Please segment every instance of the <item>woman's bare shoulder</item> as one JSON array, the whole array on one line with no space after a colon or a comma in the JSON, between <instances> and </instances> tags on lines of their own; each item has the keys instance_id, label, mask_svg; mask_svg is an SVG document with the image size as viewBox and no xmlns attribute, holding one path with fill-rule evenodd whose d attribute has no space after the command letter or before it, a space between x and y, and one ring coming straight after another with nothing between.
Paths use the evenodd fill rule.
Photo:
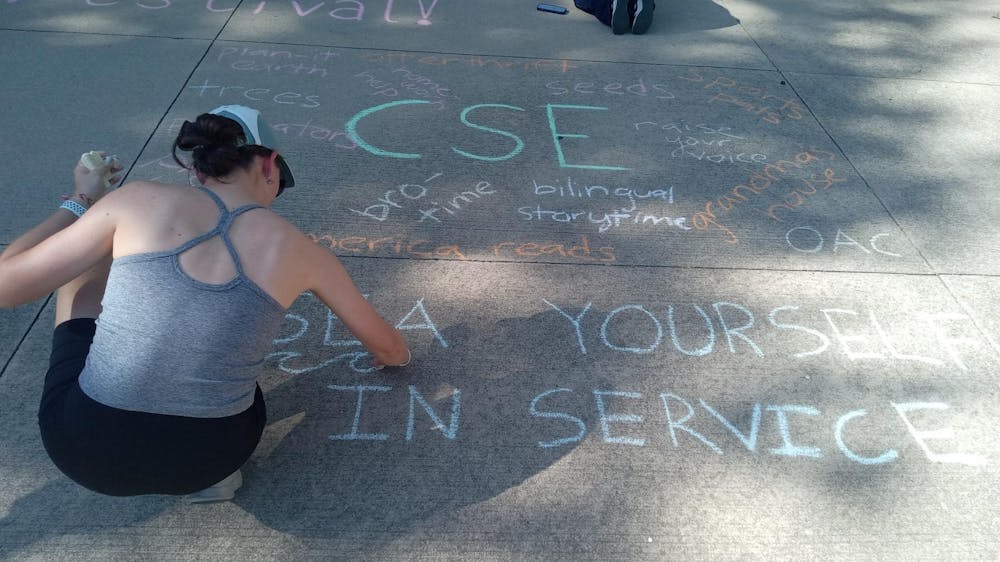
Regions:
<instances>
[{"instance_id":1,"label":"woman's bare shoulder","mask_svg":"<svg viewBox=\"0 0 1000 562\"><path fill-rule=\"evenodd\" d=\"M280 238L283 243L288 246L288 249L295 251L301 251L305 245L313 245L313 240L306 235L302 230L288 219L270 209L264 209L260 215L261 223L270 233L272 236Z\"/></svg>"},{"instance_id":2,"label":"woman's bare shoulder","mask_svg":"<svg viewBox=\"0 0 1000 562\"><path fill-rule=\"evenodd\" d=\"M107 194L103 199L110 203L122 206L139 205L147 209L165 201L176 200L183 196L184 187L172 184L141 180L139 181L130 181Z\"/></svg>"}]
</instances>

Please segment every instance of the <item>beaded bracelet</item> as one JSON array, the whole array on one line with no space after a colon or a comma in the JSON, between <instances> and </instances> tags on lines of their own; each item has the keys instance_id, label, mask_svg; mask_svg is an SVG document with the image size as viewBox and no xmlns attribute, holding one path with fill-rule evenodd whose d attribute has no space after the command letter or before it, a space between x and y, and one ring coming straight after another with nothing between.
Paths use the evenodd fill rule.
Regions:
<instances>
[{"instance_id":1,"label":"beaded bracelet","mask_svg":"<svg viewBox=\"0 0 1000 562\"><path fill-rule=\"evenodd\" d=\"M67 198L60 206L60 208L67 209L79 218L87 211L87 208L73 200Z\"/></svg>"}]
</instances>

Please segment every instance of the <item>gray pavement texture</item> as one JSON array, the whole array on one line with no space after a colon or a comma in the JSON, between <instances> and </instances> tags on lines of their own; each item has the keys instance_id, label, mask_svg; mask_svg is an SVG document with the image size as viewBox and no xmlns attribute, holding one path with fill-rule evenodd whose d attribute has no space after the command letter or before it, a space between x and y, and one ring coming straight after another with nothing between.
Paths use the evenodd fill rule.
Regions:
<instances>
[{"instance_id":1,"label":"gray pavement texture","mask_svg":"<svg viewBox=\"0 0 1000 562\"><path fill-rule=\"evenodd\" d=\"M169 146L182 121L226 102L254 105L272 122L299 182L274 207L339 256L382 315L405 330L414 352L413 366L391 375L365 372L362 349L312 296L304 295L289 311L263 379L270 422L234 502L192 507L173 497L108 498L77 487L50 465L34 422L52 326L52 299L0 312L0 558L19 560L589 559L724 560L996 560L1000 554L1000 393L1000 203L994 183L1000 155L1000 1L660 0L649 34L616 36L586 13L547 14L527 0L7 0L0 2L0 138L1 244L8 244L55 208L81 151L106 148L127 164L128 178L187 184L189 176L169 160Z\"/></svg>"}]
</instances>

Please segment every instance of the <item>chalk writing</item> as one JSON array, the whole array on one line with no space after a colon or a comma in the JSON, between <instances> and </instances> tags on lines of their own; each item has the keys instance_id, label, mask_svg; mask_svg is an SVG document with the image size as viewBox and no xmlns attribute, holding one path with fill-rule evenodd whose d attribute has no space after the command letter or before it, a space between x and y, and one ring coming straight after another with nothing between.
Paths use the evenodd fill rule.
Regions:
<instances>
[{"instance_id":1,"label":"chalk writing","mask_svg":"<svg viewBox=\"0 0 1000 562\"><path fill-rule=\"evenodd\" d=\"M818 407L808 404L754 403L749 406L749 415L738 416L748 421L746 430L739 428L715 407L701 398L695 402L672 392L662 392L655 395L660 405L658 417L664 422L662 431L652 431L650 426L661 422L636 413L626 413L629 405L647 410L651 401L642 392L596 388L586 393L592 397L599 424L601 443L620 446L645 447L655 437L677 450L693 442L720 456L734 447L755 456L763 452L778 457L808 459L825 459L822 443L804 443L795 436L795 429L810 425L813 430L831 427ZM968 452L941 452L943 440L956 438L952 429L921 429L912 418L914 412L923 412L924 423L931 414L948 410L952 407L944 402L890 402L883 408L899 417L901 427L918 445L925 459L932 463L979 467L989 464L988 457ZM558 425L538 430L545 434L562 436L535 441L537 448L548 449L578 444L588 435L588 427L577 409L568 407L566 398L573 398L577 391L570 388L554 388L539 393L530 400L528 411L531 418ZM417 417L421 411L433 422L430 428L449 441L457 441L461 424L462 390L453 388L448 402L436 408L415 385L406 385L407 414L405 442L416 440ZM373 400L395 400L396 389L391 385L328 385L329 390L352 397L348 432L328 435L331 441L387 441L393 437L388 431L363 432L362 427L377 425L378 420L365 421L364 408ZM834 415L832 442L826 448L861 466L878 466L900 461L901 455L897 449L889 448L868 455L850 441L850 432L856 425L864 423L869 414L867 409L860 408ZM761 436L777 441L780 446L761 450ZM886 441L896 441L888 427L875 435L886 435ZM555 398L563 398L561 407L552 403ZM572 428L571 433L565 433L566 426ZM930 441L939 441L934 448Z\"/></svg>"},{"instance_id":2,"label":"chalk writing","mask_svg":"<svg viewBox=\"0 0 1000 562\"><path fill-rule=\"evenodd\" d=\"M565 157L560 140L567 138L574 138L585 139L590 137L586 134L561 132L557 130L555 119L555 109L577 111L581 110L586 111L601 111L609 109L605 107L574 105L546 104L546 112L553 141L560 166L564 168L575 168L599 170L609 170L624 171L630 169L624 167L603 165L587 164L569 164Z\"/></svg>"},{"instance_id":3,"label":"chalk writing","mask_svg":"<svg viewBox=\"0 0 1000 562\"><path fill-rule=\"evenodd\" d=\"M370 355L346 329L338 317L323 305L316 306L317 299L310 293L306 293L304 298L300 298L293 307L295 311L287 311L282 330L291 329L274 339L273 344L282 349L269 353L267 360L277 360L277 368L286 373L296 375L309 373L341 363L346 364L353 372L364 373L376 372L370 364ZM442 348L448 348L448 344L429 315L422 298L417 300L413 306L394 326L401 331L426 330ZM299 313L303 306L314 313L318 308L323 314L322 342L318 344L320 357L316 357L295 349L283 349L290 344L300 345L306 342L307 335L311 340L318 339L311 336L310 323L306 316ZM312 342L311 350L317 345L317 341ZM355 348L347 351L341 348Z\"/></svg>"},{"instance_id":4,"label":"chalk writing","mask_svg":"<svg viewBox=\"0 0 1000 562\"><path fill-rule=\"evenodd\" d=\"M450 93L450 89L439 85L428 78L417 75L406 69L394 69L390 75L381 77L376 76L376 71L367 70L353 75L368 86L371 91L371 96L378 96L390 98L396 98L402 93L419 96L425 99L431 99L430 104L438 109L444 109L446 99L450 98L457 99L455 95Z\"/></svg>"},{"instance_id":5,"label":"chalk writing","mask_svg":"<svg viewBox=\"0 0 1000 562\"><path fill-rule=\"evenodd\" d=\"M414 209L418 218L417 222L430 224L441 223L446 216L454 216L483 198L498 193L489 182L479 181L471 188L456 192L443 192L433 196L433 200L421 201L419 208ZM387 192L378 202L367 206L362 210L350 208L350 212L381 222L388 219L393 209L403 210L408 201L424 200L430 192L425 185L443 175L438 173L425 180L420 184L403 184Z\"/></svg>"},{"instance_id":6,"label":"chalk writing","mask_svg":"<svg viewBox=\"0 0 1000 562\"><path fill-rule=\"evenodd\" d=\"M421 75L405 68L397 68L392 70L397 79L401 80L400 85L404 91L423 97L429 97L442 100L449 98L459 99L456 95L452 93L451 89L444 86L424 75Z\"/></svg>"},{"instance_id":7,"label":"chalk writing","mask_svg":"<svg viewBox=\"0 0 1000 562\"><path fill-rule=\"evenodd\" d=\"M365 4L358 0L335 0L328 3L322 0L313 2L308 0L283 0L279 1L269 0L256 0L248 5L254 6L250 14L256 16L276 7L290 7L297 16L302 18L315 14L328 16L336 20L361 22L364 18ZM232 13L241 3L237 0L205 0L205 10L214 13ZM430 0L429 8L422 0L416 0L420 15L416 22L419 26L427 26L432 24L430 17L439 0ZM174 0L138 0L124 3L148 10L162 10L172 6ZM397 0L386 0L383 19L387 23L400 23L393 17ZM123 4L122 0L86 0L85 4L92 7L106 8ZM329 11L325 9L335 7Z\"/></svg>"},{"instance_id":8,"label":"chalk writing","mask_svg":"<svg viewBox=\"0 0 1000 562\"><path fill-rule=\"evenodd\" d=\"M654 214L634 209L617 209L597 212L582 210L547 209L539 205L532 207L521 207L516 211L526 221L542 221L549 220L560 223L584 222L595 225L600 233L629 224L672 227L685 231L692 229L686 225L687 217L674 217Z\"/></svg>"},{"instance_id":9,"label":"chalk writing","mask_svg":"<svg viewBox=\"0 0 1000 562\"><path fill-rule=\"evenodd\" d=\"M800 185L788 192L784 199L783 203L769 205L767 213L770 218L778 222L783 222L776 212L777 210L782 209L789 211L795 211L805 203L807 198L816 194L820 191L825 191L835 184L846 182L845 178L836 177L836 172L831 168L824 168L821 178L814 174L809 178L802 178L801 182L805 187Z\"/></svg>"},{"instance_id":10,"label":"chalk writing","mask_svg":"<svg viewBox=\"0 0 1000 562\"><path fill-rule=\"evenodd\" d=\"M275 131L290 136L332 143L335 147L347 150L353 150L358 147L351 139L347 133L319 124L314 124L314 119L309 119L302 123L276 123L271 128Z\"/></svg>"},{"instance_id":11,"label":"chalk writing","mask_svg":"<svg viewBox=\"0 0 1000 562\"><path fill-rule=\"evenodd\" d=\"M301 123L274 123L271 127L275 132L292 137L329 143L334 147L346 150L353 150L358 147L345 132L336 130L319 124L313 119L308 119ZM171 156L161 156L161 157L139 165L138 168L154 165L173 170L187 171L178 166ZM167 129L167 136L172 137L176 135L187 120L182 118L171 119Z\"/></svg>"},{"instance_id":12,"label":"chalk writing","mask_svg":"<svg viewBox=\"0 0 1000 562\"><path fill-rule=\"evenodd\" d=\"M660 397L663 407L671 440L675 448L680 446L677 436L677 430L681 430L696 438L718 454L723 454L723 450L709 440L700 433L689 427L685 424L695 415L695 410L686 400L672 393L661 393ZM684 416L675 420L675 416L670 407L670 400L678 402L687 408ZM740 434L741 441L746 442ZM637 398L641 398L640 394Z\"/></svg>"},{"instance_id":13,"label":"chalk writing","mask_svg":"<svg viewBox=\"0 0 1000 562\"><path fill-rule=\"evenodd\" d=\"M975 466L982 466L987 464L987 459L978 455L963 453L939 453L933 452L927 442L928 439L946 439L952 437L954 432L949 428L938 430L918 430L906 414L921 410L944 410L950 408L948 404L937 402L928 402L926 403L892 403L893 407L903 420L908 430L915 439L930 461L938 463L946 463L963 464Z\"/></svg>"},{"instance_id":14,"label":"chalk writing","mask_svg":"<svg viewBox=\"0 0 1000 562\"><path fill-rule=\"evenodd\" d=\"M691 218L693 226L699 230L718 229L726 235L728 242L735 244L739 242L739 238L733 230L719 222L718 214L727 214L739 206L751 200L780 180L793 169L800 169L819 161L821 156L829 161L835 159L835 154L815 148L798 154L791 160L780 160L774 163L768 163L758 172L753 173L744 184L737 185L716 199L705 203L704 210L694 213ZM793 203L801 205L807 196L828 188L834 184L846 180L835 177L835 172L830 168L825 168L821 179L814 176L798 180L807 187L793 189L786 199L791 198ZM768 212L774 219L779 220L773 213L779 207L787 205L772 205ZM796 208L788 205L789 210Z\"/></svg>"},{"instance_id":15,"label":"chalk writing","mask_svg":"<svg viewBox=\"0 0 1000 562\"><path fill-rule=\"evenodd\" d=\"M440 211L443 211L442 216L446 213L453 216L459 211L465 208L470 204L486 196L497 193L488 182L481 181L476 184L475 189L460 192L448 196L444 203L440 203L436 201L430 201L431 207L420 209L420 218L418 222L422 223L425 221L436 223L441 223L441 218L436 214Z\"/></svg>"},{"instance_id":16,"label":"chalk writing","mask_svg":"<svg viewBox=\"0 0 1000 562\"><path fill-rule=\"evenodd\" d=\"M801 456L818 458L822 456L821 450L817 447L812 446L806 447L793 444L790 433L789 422L787 416L789 412L802 415L817 416L821 413L815 408L810 406L794 405L768 405L767 411L775 412L783 445L782 447L771 449L771 453L775 455L786 456Z\"/></svg>"},{"instance_id":17,"label":"chalk writing","mask_svg":"<svg viewBox=\"0 0 1000 562\"><path fill-rule=\"evenodd\" d=\"M532 180L533 186L532 193L537 196L550 196L554 198L564 198L585 199L614 197L627 198L633 205L638 200L660 200L672 204L674 200L674 186L663 188L639 188L621 187L611 188L599 185L587 186L573 183L572 177L567 177L565 185L560 180L549 184L539 184L536 180Z\"/></svg>"},{"instance_id":18,"label":"chalk writing","mask_svg":"<svg viewBox=\"0 0 1000 562\"><path fill-rule=\"evenodd\" d=\"M562 73L578 68L572 61L557 59L510 59L486 57L475 55L428 55L403 52L391 52L387 53L364 53L361 59L367 62L401 64L412 63L429 66L458 66L481 69L508 69L528 71L556 71Z\"/></svg>"},{"instance_id":19,"label":"chalk writing","mask_svg":"<svg viewBox=\"0 0 1000 562\"><path fill-rule=\"evenodd\" d=\"M774 124L779 124L784 119L790 119L797 120L802 118L805 112L796 99L782 98L769 93L764 89L752 84L746 84L724 76L704 76L710 72L695 68L689 68L686 73L678 76L678 78L694 83L704 84L702 89L714 92L708 99L709 104L733 105L753 114L760 115L763 121Z\"/></svg>"},{"instance_id":20,"label":"chalk writing","mask_svg":"<svg viewBox=\"0 0 1000 562\"><path fill-rule=\"evenodd\" d=\"M277 49L266 47L234 47L222 47L216 57L217 62L227 62L234 58L238 58L295 61L305 61L313 63L324 63L329 62L331 58L338 58L342 54L325 48L321 51L305 53L301 51L294 51L287 48Z\"/></svg>"},{"instance_id":21,"label":"chalk writing","mask_svg":"<svg viewBox=\"0 0 1000 562\"><path fill-rule=\"evenodd\" d=\"M216 58L217 62L226 62L231 69L243 72L248 72L284 74L322 78L326 78L331 73L326 64L331 58L340 57L340 53L335 52L328 49L306 53L291 50L254 47L223 47Z\"/></svg>"},{"instance_id":22,"label":"chalk writing","mask_svg":"<svg viewBox=\"0 0 1000 562\"><path fill-rule=\"evenodd\" d=\"M304 94L292 91L287 91L275 93L269 88L252 88L235 85L211 85L206 78L201 85L189 86L187 88L198 90L198 97L217 97L221 98L227 95L241 97L254 101L269 101L282 105L293 105L304 108L315 108L320 106L319 96L315 94Z\"/></svg>"},{"instance_id":23,"label":"chalk writing","mask_svg":"<svg viewBox=\"0 0 1000 562\"><path fill-rule=\"evenodd\" d=\"M889 251L881 245L883 239L891 237L891 233L878 233L871 237L868 242L870 249L847 234L842 229L838 228L831 243L827 246L827 241L818 229L808 226L798 226L787 231L785 237L788 246L799 252L806 253L818 253L828 246L833 253L837 253L843 248L852 248L867 254L875 253L892 257L902 257L901 254Z\"/></svg>"},{"instance_id":24,"label":"chalk writing","mask_svg":"<svg viewBox=\"0 0 1000 562\"><path fill-rule=\"evenodd\" d=\"M470 128L495 134L508 138L514 141L514 146L511 151L504 155L495 156L487 155L479 155L462 150L456 147L452 147L452 151L467 158L476 160L493 162L506 160L520 154L524 147L524 143L520 137L506 131L471 122L468 117L471 112L483 108L495 108L519 111L524 111L519 107L502 104L477 104L463 109L460 115L460 120L462 124Z\"/></svg>"},{"instance_id":25,"label":"chalk writing","mask_svg":"<svg viewBox=\"0 0 1000 562\"><path fill-rule=\"evenodd\" d=\"M706 161L719 164L724 163L763 163L768 159L765 154L740 152L734 154L732 150L727 150L738 140L745 140L746 137L739 136L732 133L729 127L715 127L704 124L691 125L683 122L662 124L648 121L633 124L637 131L647 130L651 127L668 131L664 138L673 149L670 154L674 158L690 157L700 161Z\"/></svg>"},{"instance_id":26,"label":"chalk writing","mask_svg":"<svg viewBox=\"0 0 1000 562\"><path fill-rule=\"evenodd\" d=\"M166 155L137 164L135 170L140 171L144 174L150 174L146 181L180 181L182 176L186 184L190 171L186 169L176 163L171 155Z\"/></svg>"},{"instance_id":27,"label":"chalk writing","mask_svg":"<svg viewBox=\"0 0 1000 562\"><path fill-rule=\"evenodd\" d=\"M596 225L601 233L624 224L672 226L684 230L690 230L685 217L658 216L645 211L639 211L636 204L640 201L658 201L673 203L673 187L652 189L617 187L612 188L599 185L574 185L572 178L568 177L564 186L561 181L553 184L540 184L534 180L532 194L543 198L561 200L565 199L578 200L583 199L626 198L631 205L607 211L568 210L551 210L540 205L520 207L517 212L526 221L540 221L549 220L562 223L581 221Z\"/></svg>"},{"instance_id":28,"label":"chalk writing","mask_svg":"<svg viewBox=\"0 0 1000 562\"><path fill-rule=\"evenodd\" d=\"M354 75L355 78L362 78L367 83L369 88L373 90L371 95L376 96L384 96L392 98L399 96L399 90L393 87L389 82L385 82L376 78L374 74L370 71L367 70Z\"/></svg>"},{"instance_id":29,"label":"chalk writing","mask_svg":"<svg viewBox=\"0 0 1000 562\"><path fill-rule=\"evenodd\" d=\"M574 95L614 95L646 97L652 97L658 99L675 99L675 95L663 84L655 84L647 85L644 78L640 78L628 84L617 81L607 81L603 82L583 81L576 82L561 80L548 82L544 86L552 96Z\"/></svg>"},{"instance_id":30,"label":"chalk writing","mask_svg":"<svg viewBox=\"0 0 1000 562\"><path fill-rule=\"evenodd\" d=\"M358 22L363 21L366 9L364 3L359 0L282 0L255 0L247 3L251 16L257 16L267 12L290 8L293 13L300 18L312 16L326 16L334 20ZM175 0L85 0L83 5L93 8L106 9L118 6L138 8L149 11L156 11L172 8ZM204 10L210 13L227 14L234 12L241 4L241 0L205 0ZM423 0L415 0L419 15L414 22L419 26L428 26L432 24L431 16L439 0L429 0L428 4ZM382 20L391 24L399 24L402 20L398 19L397 0L385 0L385 7L382 13ZM182 2L179 7L190 9L190 2ZM18 0L7 0L6 4L15 4ZM414 5L405 1L398 5Z\"/></svg>"},{"instance_id":31,"label":"chalk writing","mask_svg":"<svg viewBox=\"0 0 1000 562\"><path fill-rule=\"evenodd\" d=\"M359 433L359 427L361 423L361 416L364 397L364 392L389 392L393 387L383 386L371 386L359 385L355 386L329 385L328 388L335 391L350 392L357 392L357 398L354 417L350 433L337 435L329 435L328 438L332 440L347 440L351 441L362 440L370 440L381 441L388 440L390 434L382 433L365 434Z\"/></svg>"},{"instance_id":32,"label":"chalk writing","mask_svg":"<svg viewBox=\"0 0 1000 562\"><path fill-rule=\"evenodd\" d=\"M360 2L353 0L347 0L337 3L346 3L350 6L335 9L329 12L329 16L336 19L361 21L364 13L364 5ZM321 1L305 8L296 0L291 0L292 6L299 17L305 17L315 12L326 4L326 2ZM261 1L254 10L254 15L261 13L266 5L266 1Z\"/></svg>"},{"instance_id":33,"label":"chalk writing","mask_svg":"<svg viewBox=\"0 0 1000 562\"><path fill-rule=\"evenodd\" d=\"M149 0L147 1L138 1L127 3L137 7L148 10L158 10L170 7L172 3L172 0ZM94 7L109 7L121 4L121 0L85 0L86 5Z\"/></svg>"},{"instance_id":34,"label":"chalk writing","mask_svg":"<svg viewBox=\"0 0 1000 562\"><path fill-rule=\"evenodd\" d=\"M307 234L312 240L333 250L352 255L381 255L435 259L447 258L467 261L470 251L454 243L434 244L427 240L396 236L371 238L362 236L337 236L311 233ZM491 245L487 251L498 258L534 258L548 256L573 259L584 262L611 263L616 260L613 247L607 246L592 249L587 236L581 236L576 243L557 242L552 240L504 241Z\"/></svg>"},{"instance_id":35,"label":"chalk writing","mask_svg":"<svg viewBox=\"0 0 1000 562\"><path fill-rule=\"evenodd\" d=\"M604 442L609 443L616 443L637 446L645 446L645 439L622 436L612 436L611 424L620 422L636 424L644 421L641 416L630 414L608 414L604 396L627 398L641 398L641 394L636 392L609 391L595 390L593 392L599 416Z\"/></svg>"},{"instance_id":36,"label":"chalk writing","mask_svg":"<svg viewBox=\"0 0 1000 562\"><path fill-rule=\"evenodd\" d=\"M715 454L724 455L725 449L706 435L710 432L719 433L716 422L721 426L723 438L728 432L751 454L756 456L764 418L762 410L772 415L774 430L781 446L767 449L771 456L819 459L825 455L819 444L802 444L793 437L792 416L800 426L823 416L822 412L814 406L805 404L752 404L748 429L742 431L703 399L696 401L708 415L701 415L692 402L674 393L665 392L658 395L666 430L662 435L675 449L682 446L681 437L694 440ZM616 413L608 400L614 398L620 409L626 400L634 403L645 399L644 393L618 390L594 389L592 393L601 431L602 443L642 447L648 443L645 436L635 436L636 432L647 430L648 423L644 416L632 413ZM938 411L950 409L950 405L940 402L890 402L888 406L899 416L906 431L920 447L929 462L973 466L988 465L988 458L973 453L959 452L942 453L932 450L928 440L954 438L952 430L921 430L915 426L909 414L916 411ZM529 412L532 417L575 426L575 434L535 442L539 448L553 448L580 443L587 434L587 426L580 417L564 410L542 405L549 397L575 393L571 388L556 388L539 393L531 400ZM867 466L887 464L898 460L900 456L896 449L886 449L876 456L866 456L850 445L844 436L850 424L861 423L868 414L866 409L858 409L839 416L834 424L833 439L836 448L848 461ZM633 435L622 434L628 426ZM684 408L681 416L676 408Z\"/></svg>"},{"instance_id":37,"label":"chalk writing","mask_svg":"<svg viewBox=\"0 0 1000 562\"><path fill-rule=\"evenodd\" d=\"M434 8L437 4L438 0L430 0L430 7L426 9L423 0L417 0L419 6L421 17L417 20L417 24L424 26L431 25L430 16ZM392 19L392 13L395 1L396 0L386 0L386 6L384 14L385 21L392 23L397 23L397 20Z\"/></svg>"},{"instance_id":38,"label":"chalk writing","mask_svg":"<svg viewBox=\"0 0 1000 562\"><path fill-rule=\"evenodd\" d=\"M466 251L462 250L458 244L433 244L429 241L424 239L410 239L406 237L396 236L371 238L362 236L344 236L334 237L328 234L311 234L307 234L312 240L333 250L338 250L347 254L390 255L407 257L432 258L454 258L460 260L467 260Z\"/></svg>"},{"instance_id":39,"label":"chalk writing","mask_svg":"<svg viewBox=\"0 0 1000 562\"><path fill-rule=\"evenodd\" d=\"M583 261L604 262L615 262L613 247L606 246L596 249L600 256L593 254L587 236L581 236L579 244L570 246L562 243L544 242L501 242L493 246L493 254L499 257L513 254L517 256L526 257L554 256L575 258Z\"/></svg>"},{"instance_id":40,"label":"chalk writing","mask_svg":"<svg viewBox=\"0 0 1000 562\"><path fill-rule=\"evenodd\" d=\"M484 109L497 109L517 111L525 111L524 108L502 104L475 104L464 108L460 114L460 121L467 127L508 138L514 142L514 146L508 153L501 155L485 155L473 153L453 146L452 151L466 158L482 161L496 162L509 160L522 152L525 144L520 137L508 131L475 123L469 120L470 113ZM545 104L546 114L558 162L561 168L621 171L630 168L590 163L569 163L562 147L561 141L567 138L589 139L587 134L558 131L556 121L556 110L565 111L605 111L607 107L553 104ZM414 105L431 105L430 101L418 99L406 99L393 101L364 109L354 115L346 124L346 130L354 142L360 147L376 156L403 159L421 159L423 154L388 150L371 144L361 137L357 130L359 123L364 119L376 114L390 109ZM488 111L487 115L496 115L496 111Z\"/></svg>"},{"instance_id":41,"label":"chalk writing","mask_svg":"<svg viewBox=\"0 0 1000 562\"><path fill-rule=\"evenodd\" d=\"M717 301L707 307L697 304L669 304L652 310L640 304L628 304L618 307L598 318L588 314L593 305L589 301L576 313L545 299L541 300L567 321L573 345L583 356L591 352L584 334L596 323L596 340L605 348L614 352L634 354L648 354L663 349L668 334L673 349L685 357L702 357L725 350L730 353L763 357L769 354L763 340L779 340L782 348L802 346L789 354L798 359L839 352L850 361L905 361L940 367L948 363L964 371L968 369L962 356L962 347L980 343L978 339L952 333L956 323L970 324L971 320L967 315L951 313L918 313L903 324L889 325L873 310L864 311L829 307L810 311L794 305L777 306L764 315L736 302ZM924 325L928 330L904 335L890 334L890 328L905 329L914 324ZM816 320L827 323L826 331L815 325Z\"/></svg>"},{"instance_id":42,"label":"chalk writing","mask_svg":"<svg viewBox=\"0 0 1000 562\"><path fill-rule=\"evenodd\" d=\"M410 442L414 440L417 412L416 405L419 405L424 412L434 423L433 428L440 431L443 437L454 442L458 435L461 411L461 391L454 388L451 397L450 419L447 425L415 385L407 385L409 408L405 441ZM329 390L356 394L355 409L349 433L328 435L329 439L335 441L385 441L390 439L390 433L360 433L360 429L365 393L390 393L394 387L378 385L357 385L353 386L337 385L328 385Z\"/></svg>"},{"instance_id":43,"label":"chalk writing","mask_svg":"<svg viewBox=\"0 0 1000 562\"><path fill-rule=\"evenodd\" d=\"M337 3L347 3L352 5L351 7L339 8L329 12L330 17L343 20L354 20L359 21L363 18L364 6L361 2L354 0L347 0ZM327 3L323 1L313 3L305 2L305 7L298 0L291 0L291 4L296 14L300 17L304 17L316 12ZM267 1L260 0L252 14L257 15L264 11Z\"/></svg>"},{"instance_id":44,"label":"chalk writing","mask_svg":"<svg viewBox=\"0 0 1000 562\"><path fill-rule=\"evenodd\" d=\"M558 393L573 392L573 389L563 388L559 388L546 391L534 397L530 404L529 411L532 417L564 420L577 425L578 431L576 435L556 439L548 441L539 441L538 446L542 448L550 448L581 441L587 432L587 425L579 418L566 413L558 412L547 412L538 410L538 403L543 399L551 395Z\"/></svg>"},{"instance_id":45,"label":"chalk writing","mask_svg":"<svg viewBox=\"0 0 1000 562\"><path fill-rule=\"evenodd\" d=\"M241 60L230 63L229 67L234 70L241 71L311 76L326 77L328 73L327 69L319 65L296 62L279 63L250 61Z\"/></svg>"},{"instance_id":46,"label":"chalk writing","mask_svg":"<svg viewBox=\"0 0 1000 562\"><path fill-rule=\"evenodd\" d=\"M444 174L436 173L420 183L410 183L398 185L393 189L387 190L384 196L378 199L376 203L369 205L362 210L350 209L354 213L382 222L388 219L393 209L403 209L404 201L417 201L427 196L428 192L426 185Z\"/></svg>"}]
</instances>

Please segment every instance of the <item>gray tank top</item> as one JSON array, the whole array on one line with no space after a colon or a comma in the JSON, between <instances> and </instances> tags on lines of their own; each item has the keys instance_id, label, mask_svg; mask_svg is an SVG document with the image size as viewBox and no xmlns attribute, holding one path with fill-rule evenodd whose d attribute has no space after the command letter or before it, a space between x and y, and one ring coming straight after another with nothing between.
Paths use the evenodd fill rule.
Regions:
<instances>
[{"instance_id":1,"label":"gray tank top","mask_svg":"<svg viewBox=\"0 0 1000 562\"><path fill-rule=\"evenodd\" d=\"M215 228L170 251L130 255L113 261L94 340L79 382L82 390L96 401L118 409L192 417L213 418L238 414L252 405L258 376L285 314L284 308L246 276L228 232L234 218L261 205L246 205L229 212L217 194L203 187L220 209L220 219ZM233 280L223 284L206 284L190 277L180 268L180 254L218 235L223 240L237 271Z\"/></svg>"}]
</instances>

